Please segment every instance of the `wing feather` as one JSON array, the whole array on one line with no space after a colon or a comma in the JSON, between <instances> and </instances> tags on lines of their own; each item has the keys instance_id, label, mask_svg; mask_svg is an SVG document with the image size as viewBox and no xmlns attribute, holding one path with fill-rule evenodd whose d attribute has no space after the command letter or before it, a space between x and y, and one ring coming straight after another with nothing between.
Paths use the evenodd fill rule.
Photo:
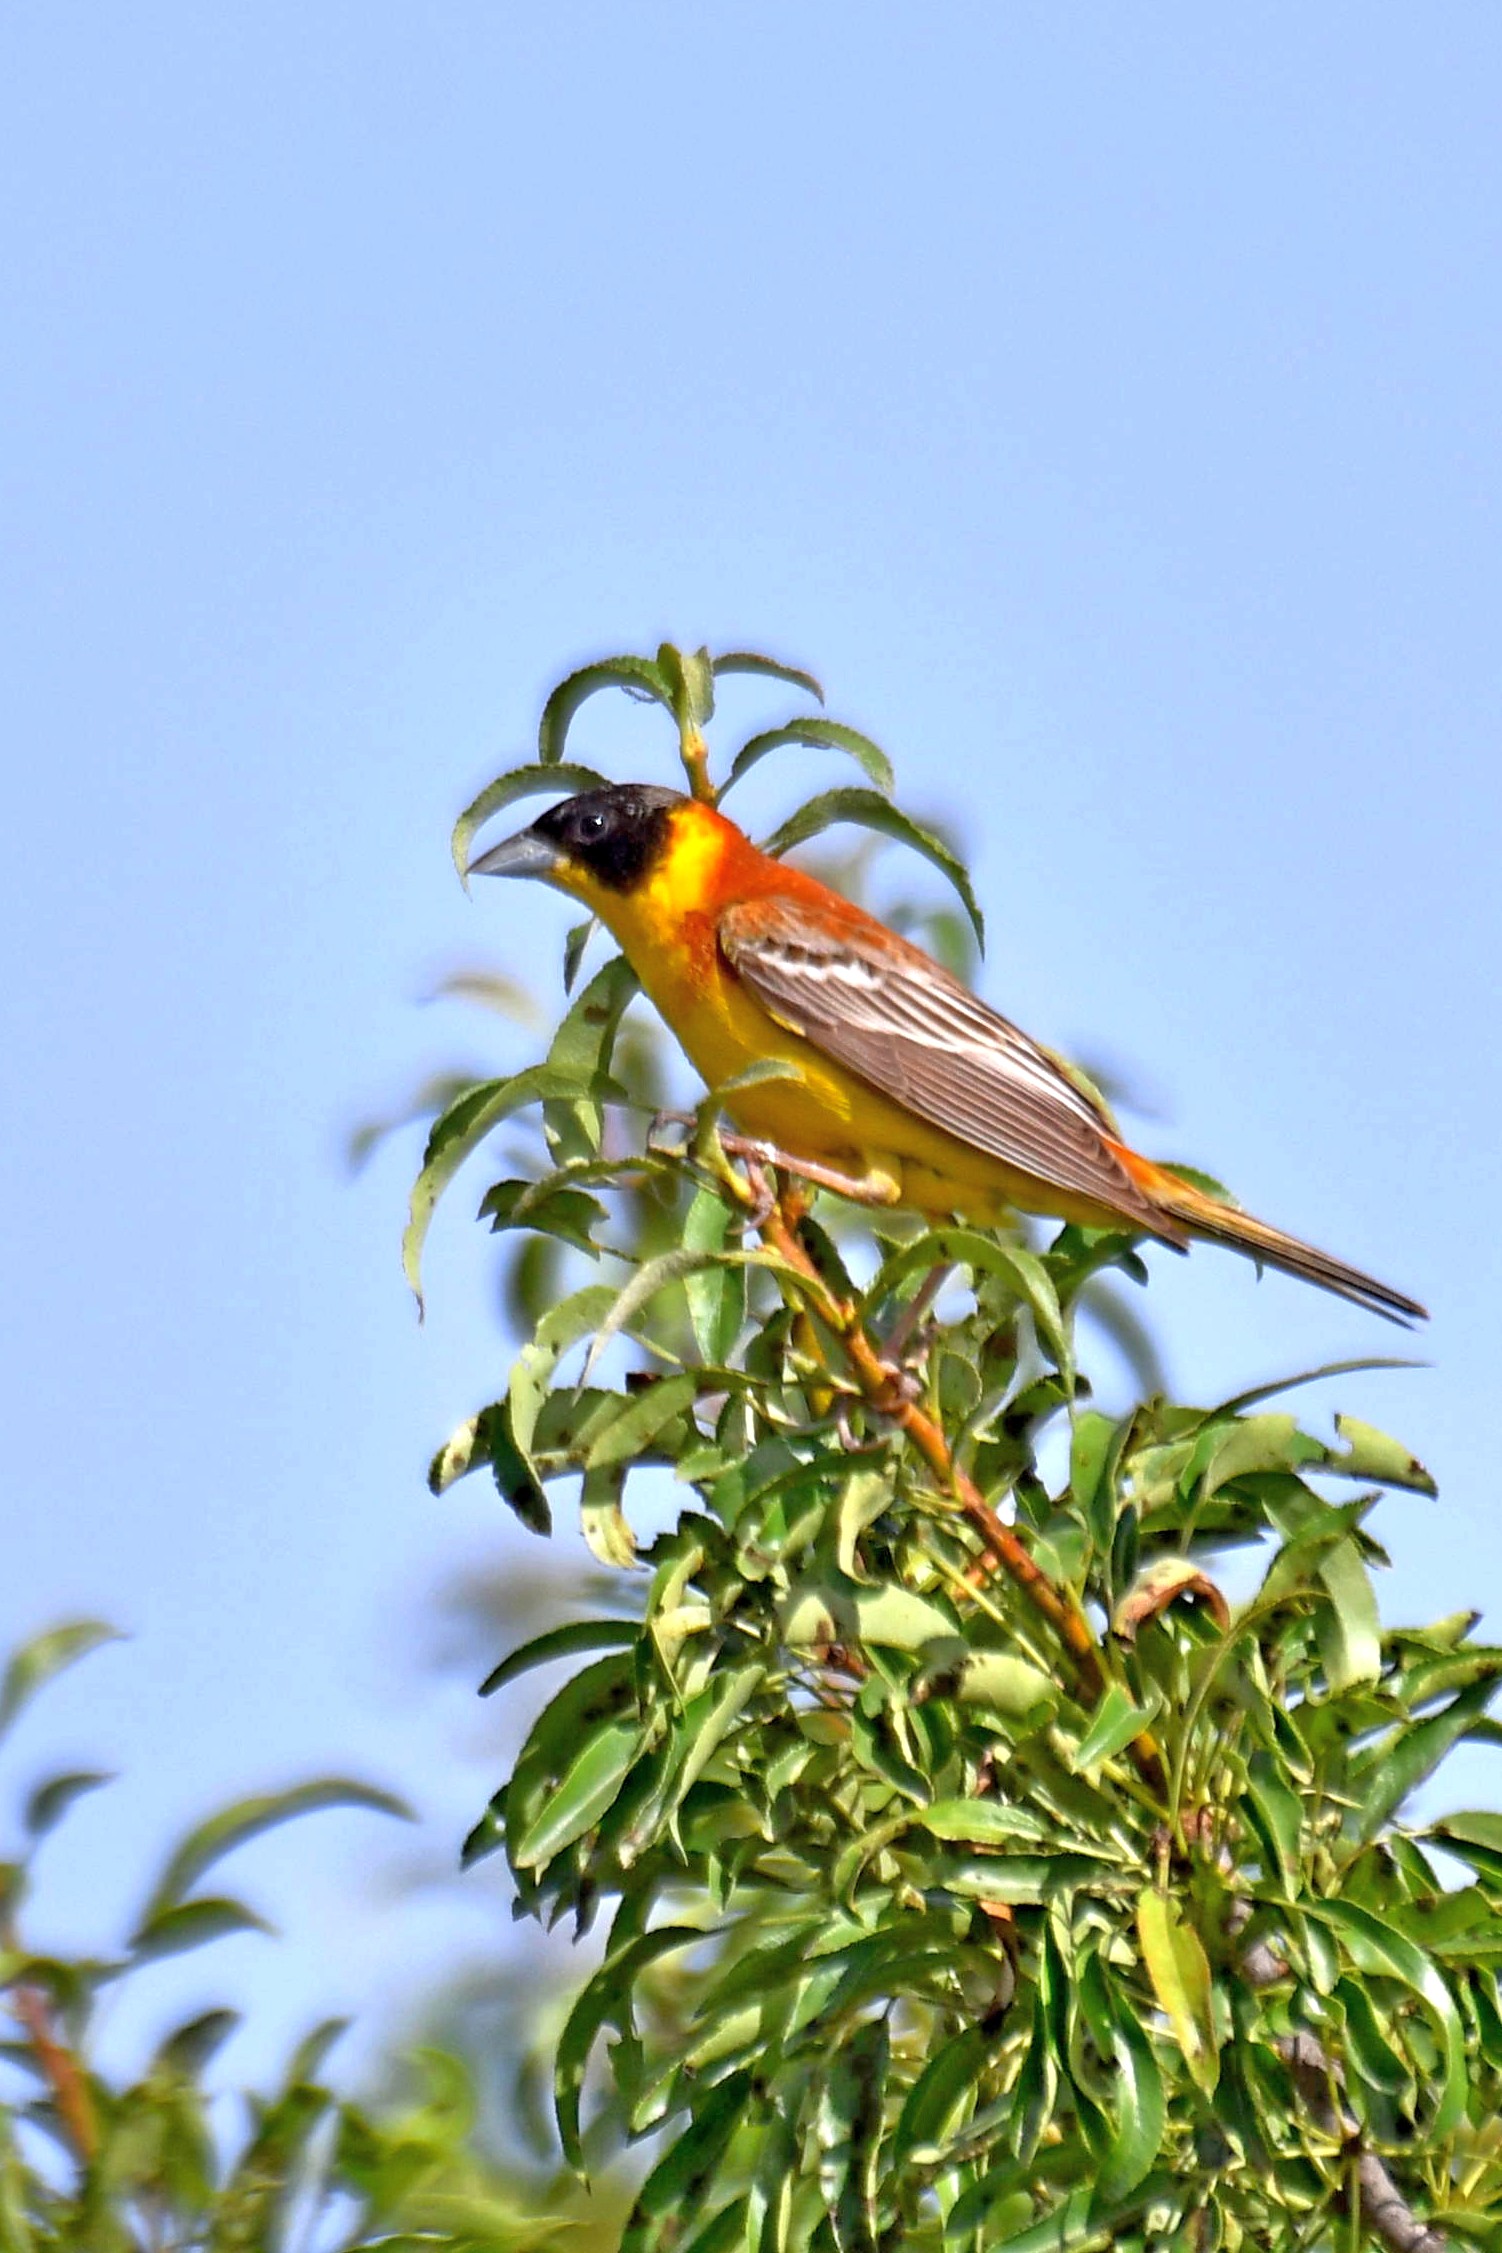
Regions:
<instances>
[{"instance_id":1,"label":"wing feather","mask_svg":"<svg viewBox=\"0 0 1502 2253\"><path fill-rule=\"evenodd\" d=\"M1179 1234L1145 1198L1109 1147L1110 1123L1103 1112L1038 1045L914 946L852 915L831 926L793 899L775 896L731 905L719 918L720 949L739 978L777 1021L917 1116L1022 1173L1089 1198L1158 1234Z\"/></svg>"}]
</instances>

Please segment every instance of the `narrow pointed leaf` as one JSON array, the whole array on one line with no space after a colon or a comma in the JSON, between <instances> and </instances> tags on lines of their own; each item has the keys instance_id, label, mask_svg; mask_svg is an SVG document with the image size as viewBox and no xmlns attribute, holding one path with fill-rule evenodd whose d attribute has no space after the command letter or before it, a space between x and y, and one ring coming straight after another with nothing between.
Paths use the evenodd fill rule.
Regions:
<instances>
[{"instance_id":1,"label":"narrow pointed leaf","mask_svg":"<svg viewBox=\"0 0 1502 2253\"><path fill-rule=\"evenodd\" d=\"M281 1792L249 1797L221 1811L191 1830L168 1860L141 1916L143 1926L179 1901L209 1868L233 1850L271 1829L310 1813L335 1809L360 1809L411 1821L415 1819L410 1808L392 1794L360 1782L341 1778L327 1778L299 1785Z\"/></svg>"},{"instance_id":2,"label":"narrow pointed leaf","mask_svg":"<svg viewBox=\"0 0 1502 2253\"><path fill-rule=\"evenodd\" d=\"M705 1362L718 1366L729 1362L745 1319L746 1299L746 1275L743 1267L712 1264L686 1273L683 1282L695 1341ZM711 1188L702 1188L696 1193L685 1219L681 1240L686 1249L713 1254L724 1249L733 1216L723 1198Z\"/></svg>"},{"instance_id":3,"label":"narrow pointed leaf","mask_svg":"<svg viewBox=\"0 0 1502 2253\"><path fill-rule=\"evenodd\" d=\"M640 1633L636 1623L629 1620L594 1619L574 1622L547 1631L510 1653L484 1680L477 1694L490 1696L531 1669L564 1658L598 1650L630 1646Z\"/></svg>"},{"instance_id":4,"label":"narrow pointed leaf","mask_svg":"<svg viewBox=\"0 0 1502 2253\"><path fill-rule=\"evenodd\" d=\"M634 1719L607 1722L594 1730L513 1848L513 1859L520 1868L541 1868L573 1841L592 1829L616 1798L635 1757L640 1732Z\"/></svg>"},{"instance_id":5,"label":"narrow pointed leaf","mask_svg":"<svg viewBox=\"0 0 1502 2253\"><path fill-rule=\"evenodd\" d=\"M1205 2094L1213 2094L1219 2075L1219 2059L1211 1996L1211 1971L1200 1936L1184 1919L1177 1901L1149 1886L1138 1898L1137 1931L1156 1999L1168 2018L1192 2079Z\"/></svg>"},{"instance_id":6,"label":"narrow pointed leaf","mask_svg":"<svg viewBox=\"0 0 1502 2253\"><path fill-rule=\"evenodd\" d=\"M1156 1708L1139 1706L1119 1684L1110 1684L1100 1698L1085 1735L1071 1753L1069 1764L1077 1774L1116 1757L1151 1724Z\"/></svg>"},{"instance_id":7,"label":"narrow pointed leaf","mask_svg":"<svg viewBox=\"0 0 1502 2253\"><path fill-rule=\"evenodd\" d=\"M113 1773L89 1771L58 1774L35 1787L28 1795L23 1814L24 1827L32 1837L40 1837L52 1829L79 1798L113 1781Z\"/></svg>"},{"instance_id":8,"label":"narrow pointed leaf","mask_svg":"<svg viewBox=\"0 0 1502 2253\"><path fill-rule=\"evenodd\" d=\"M666 1926L638 1936L612 1951L578 1996L558 2040L554 2069L554 2105L565 2159L576 2172L583 2172L584 2160L580 2132L580 2103L590 2056L603 2029L611 2023L623 2030L630 2016L633 1988L643 1972L663 1954L703 1943L704 1933L696 1927Z\"/></svg>"},{"instance_id":9,"label":"narrow pointed leaf","mask_svg":"<svg viewBox=\"0 0 1502 2253\"><path fill-rule=\"evenodd\" d=\"M820 683L812 673L757 652L735 651L712 658L712 670L717 678L729 675L753 675L775 679L803 690L822 705L825 694Z\"/></svg>"},{"instance_id":10,"label":"narrow pointed leaf","mask_svg":"<svg viewBox=\"0 0 1502 2253\"><path fill-rule=\"evenodd\" d=\"M554 1100L624 1101L626 1092L604 1078L582 1081L577 1073L546 1064L528 1068L506 1078L479 1082L467 1088L434 1123L429 1134L422 1167L411 1191L409 1215L402 1246L403 1270L418 1303L422 1307L421 1266L422 1250L438 1199L464 1162L495 1127L530 1103Z\"/></svg>"},{"instance_id":11,"label":"narrow pointed leaf","mask_svg":"<svg viewBox=\"0 0 1502 2253\"><path fill-rule=\"evenodd\" d=\"M1402 1443L1354 1418L1338 1414L1334 1419L1338 1433L1345 1444L1342 1453L1329 1455L1328 1468L1342 1476L1420 1492L1433 1497L1439 1491L1433 1477Z\"/></svg>"},{"instance_id":12,"label":"narrow pointed leaf","mask_svg":"<svg viewBox=\"0 0 1502 2253\"><path fill-rule=\"evenodd\" d=\"M1168 2103L1161 2072L1148 2032L1124 2010L1117 2015L1114 2029L1117 2082L1114 2135L1101 2169L1098 2192L1103 2200L1119 2200L1135 2189L1149 2173L1162 2145Z\"/></svg>"},{"instance_id":13,"label":"narrow pointed leaf","mask_svg":"<svg viewBox=\"0 0 1502 2253\"><path fill-rule=\"evenodd\" d=\"M728 2144L755 2100L753 2075L739 2070L717 2084L700 2100L690 2126L672 2142L643 2185L620 2242L619 2253L657 2253L672 2243L682 2217L703 2211Z\"/></svg>"},{"instance_id":14,"label":"narrow pointed leaf","mask_svg":"<svg viewBox=\"0 0 1502 2253\"><path fill-rule=\"evenodd\" d=\"M123 1639L120 1631L104 1622L84 1619L44 1631L19 1647L11 1656L0 1684L0 1736L5 1733L25 1705L47 1681L107 1642Z\"/></svg>"},{"instance_id":15,"label":"narrow pointed leaf","mask_svg":"<svg viewBox=\"0 0 1502 2253\"><path fill-rule=\"evenodd\" d=\"M1397 1978L1422 2000L1438 2028L1442 2044L1444 2074L1429 2132L1436 2137L1449 2134L1464 2114L1467 2094L1467 2074L1464 2032L1453 1996L1432 1961L1413 1940L1367 1908L1348 1900L1331 1898L1306 1906L1306 1916L1323 1924L1338 1939L1360 1973Z\"/></svg>"},{"instance_id":16,"label":"narrow pointed leaf","mask_svg":"<svg viewBox=\"0 0 1502 2253\"><path fill-rule=\"evenodd\" d=\"M239 1901L224 1897L199 1898L164 1908L142 1920L129 1944L134 1961L142 1963L191 1950L219 1938L246 1931L271 1932L274 1927Z\"/></svg>"},{"instance_id":17,"label":"narrow pointed leaf","mask_svg":"<svg viewBox=\"0 0 1502 2253\"><path fill-rule=\"evenodd\" d=\"M1043 1261L1024 1246L1007 1243L973 1228L947 1227L929 1231L889 1256L866 1291L867 1302L875 1306L912 1273L948 1264L999 1276L1015 1290L1018 1300L1032 1311L1041 1338L1066 1378L1072 1381L1073 1357L1067 1321L1061 1308L1056 1287Z\"/></svg>"},{"instance_id":18,"label":"narrow pointed leaf","mask_svg":"<svg viewBox=\"0 0 1502 2253\"><path fill-rule=\"evenodd\" d=\"M613 687L656 700L671 710L671 693L658 663L629 654L587 665L562 680L546 700L539 728L538 753L540 763L557 768L562 763L568 730L582 704L599 691Z\"/></svg>"},{"instance_id":19,"label":"narrow pointed leaf","mask_svg":"<svg viewBox=\"0 0 1502 2253\"><path fill-rule=\"evenodd\" d=\"M1498 1692L1499 1683L1494 1678L1473 1683L1459 1693L1443 1710L1381 1739L1361 1771L1360 1837L1374 1839L1407 1797L1433 1772L1451 1749L1485 1722L1486 1709Z\"/></svg>"},{"instance_id":20,"label":"narrow pointed leaf","mask_svg":"<svg viewBox=\"0 0 1502 2253\"><path fill-rule=\"evenodd\" d=\"M1332 1613L1321 1617L1321 1643L1330 1690L1338 1694L1364 1682L1374 1683L1380 1678L1382 1661L1380 1620L1370 1575L1353 1540L1345 1539L1327 1551L1318 1565L1318 1575L1331 1599Z\"/></svg>"},{"instance_id":21,"label":"narrow pointed leaf","mask_svg":"<svg viewBox=\"0 0 1502 2253\"><path fill-rule=\"evenodd\" d=\"M753 736L743 746L734 759L722 796L748 771L774 750L795 745L810 748L827 748L843 751L858 762L872 784L885 796L890 796L895 780L889 759L869 737L843 724L816 717L798 720Z\"/></svg>"}]
</instances>

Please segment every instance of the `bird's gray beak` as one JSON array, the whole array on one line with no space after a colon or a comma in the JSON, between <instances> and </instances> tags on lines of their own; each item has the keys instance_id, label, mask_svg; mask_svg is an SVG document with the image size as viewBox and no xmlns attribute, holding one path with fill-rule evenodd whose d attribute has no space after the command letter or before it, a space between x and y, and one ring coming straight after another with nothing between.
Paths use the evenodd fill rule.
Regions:
<instances>
[{"instance_id":1,"label":"bird's gray beak","mask_svg":"<svg viewBox=\"0 0 1502 2253\"><path fill-rule=\"evenodd\" d=\"M507 877L545 878L562 864L564 856L556 847L529 828L491 848L469 864L468 873Z\"/></svg>"}]
</instances>

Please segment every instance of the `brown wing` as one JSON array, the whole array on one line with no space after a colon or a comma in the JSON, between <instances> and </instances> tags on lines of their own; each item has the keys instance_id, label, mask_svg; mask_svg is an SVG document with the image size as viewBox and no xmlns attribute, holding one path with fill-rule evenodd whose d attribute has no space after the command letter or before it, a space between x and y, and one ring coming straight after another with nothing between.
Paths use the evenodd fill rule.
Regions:
<instances>
[{"instance_id":1,"label":"brown wing","mask_svg":"<svg viewBox=\"0 0 1502 2253\"><path fill-rule=\"evenodd\" d=\"M794 900L773 897L734 905L723 912L718 928L721 950L739 978L778 1022L920 1118L1027 1175L1090 1198L1172 1242L1182 1233L1144 1198L1108 1146L1109 1120L1042 1049L919 950L879 929L870 937L855 923L829 929Z\"/></svg>"}]
</instances>

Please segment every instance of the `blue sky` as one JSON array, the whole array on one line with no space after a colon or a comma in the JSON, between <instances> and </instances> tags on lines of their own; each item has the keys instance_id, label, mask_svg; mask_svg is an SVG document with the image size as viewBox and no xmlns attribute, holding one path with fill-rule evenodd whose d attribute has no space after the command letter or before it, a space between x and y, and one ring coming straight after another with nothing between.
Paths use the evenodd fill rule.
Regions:
<instances>
[{"instance_id":1,"label":"blue sky","mask_svg":"<svg viewBox=\"0 0 1502 2253\"><path fill-rule=\"evenodd\" d=\"M1256 1208L1429 1298L1428 1372L1349 1379L1326 1401L1401 1431L1441 1476L1443 1500L1384 1504L1391 1613L1418 1617L1502 1595L1489 1398L1499 1340L1498 828L1502 23L1493 8L889 6L169 6L19 8L0 30L0 221L7 337L0 373L7 779L3 883L9 1502L0 1631L101 1611L135 1635L60 1688L16 1757L88 1753L126 1771L50 1849L56 1936L117 1932L172 1828L227 1794L342 1765L407 1790L422 1812L415 1842L350 1815L245 1856L244 1888L292 1928L281 1955L249 1940L184 1969L164 2000L259 1992L266 2039L323 2006L397 2009L456 1938L486 1945L499 1895L391 1906L401 1870L446 1855L499 1763L505 1723L424 1674L425 1589L520 1542L481 1492L427 1499L423 1464L500 1369L485 1246L456 1197L434 1234L430 1321L419 1331L396 1264L411 1138L348 1183L340 1136L440 1060L524 1061L527 1041L418 998L445 965L485 955L549 990L564 907L496 887L466 903L447 863L448 824L476 785L525 752L544 688L574 658L661 639L771 647L821 672L834 709L888 746L908 800L960 824L994 932L982 990L1046 1039L1110 1059L1150 1101L1144 1145L1211 1166ZM1151 1304L1175 1385L1204 1398L1312 1361L1403 1347L1360 1313L1210 1253L1157 1263ZM668 773L632 710L593 706L578 742L604 765ZM747 723L785 707L738 691Z\"/></svg>"}]
</instances>

